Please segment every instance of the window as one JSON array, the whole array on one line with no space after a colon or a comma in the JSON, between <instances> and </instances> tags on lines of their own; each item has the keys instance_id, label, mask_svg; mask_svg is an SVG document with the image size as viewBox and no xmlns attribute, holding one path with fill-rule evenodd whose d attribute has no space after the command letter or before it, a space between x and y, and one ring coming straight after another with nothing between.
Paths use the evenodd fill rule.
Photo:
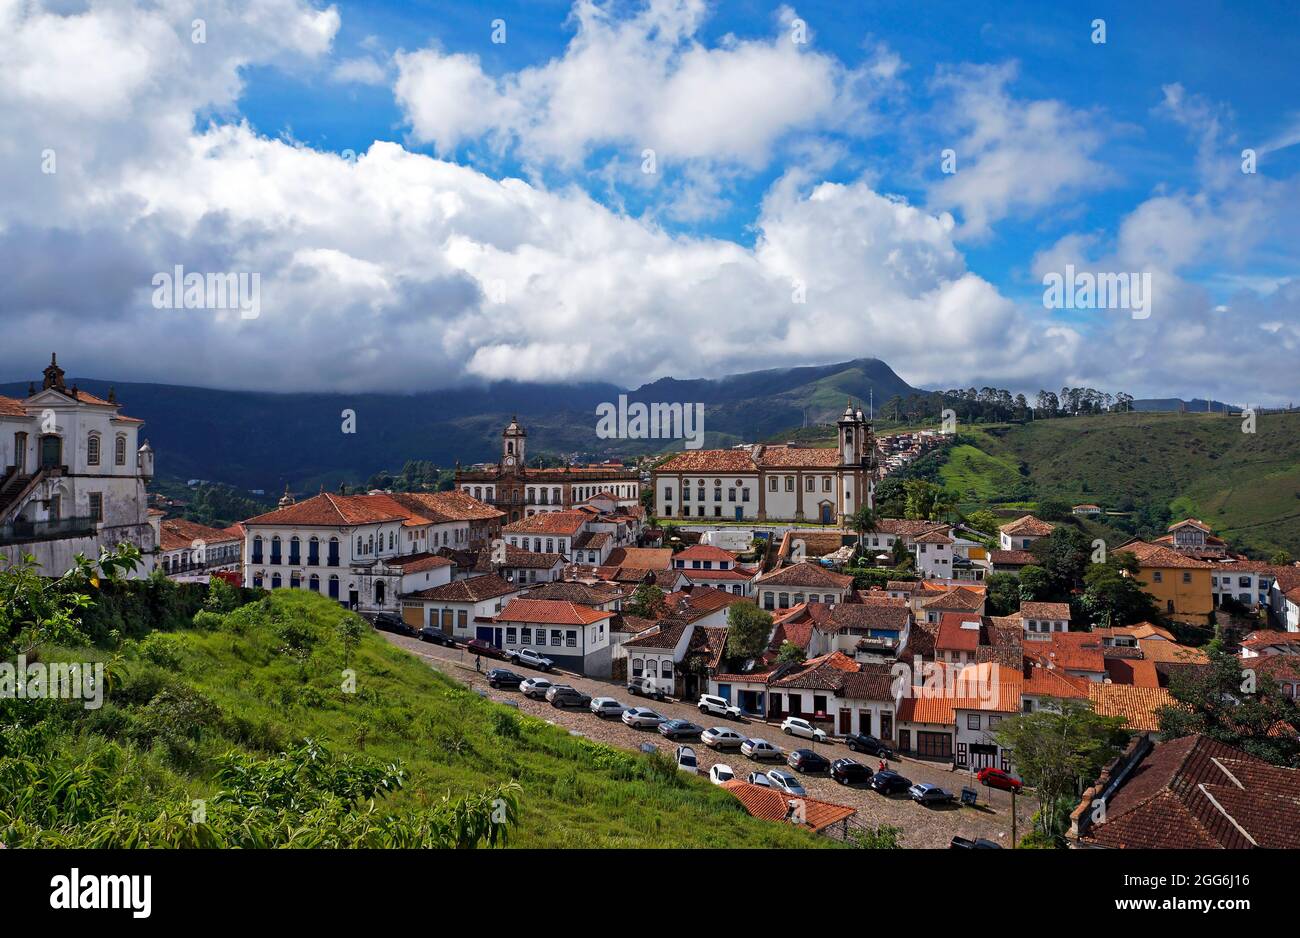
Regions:
<instances>
[{"instance_id":1,"label":"window","mask_svg":"<svg viewBox=\"0 0 1300 938\"><path fill-rule=\"evenodd\" d=\"M559 630L551 630L551 645L554 647L558 647L562 645L562 632Z\"/></svg>"},{"instance_id":2,"label":"window","mask_svg":"<svg viewBox=\"0 0 1300 938\"><path fill-rule=\"evenodd\" d=\"M517 635L517 629L514 627L507 627L505 631L505 640L507 644L518 644Z\"/></svg>"},{"instance_id":3,"label":"window","mask_svg":"<svg viewBox=\"0 0 1300 938\"><path fill-rule=\"evenodd\" d=\"M750 490L747 486L742 489L742 496L741 498L742 502L750 502Z\"/></svg>"},{"instance_id":4,"label":"window","mask_svg":"<svg viewBox=\"0 0 1300 938\"><path fill-rule=\"evenodd\" d=\"M689 485L685 485L683 489L683 501L691 501L691 490Z\"/></svg>"},{"instance_id":5,"label":"window","mask_svg":"<svg viewBox=\"0 0 1300 938\"><path fill-rule=\"evenodd\" d=\"M282 579L280 574L277 572L272 575L271 582L271 589L280 589L282 584Z\"/></svg>"},{"instance_id":6,"label":"window","mask_svg":"<svg viewBox=\"0 0 1300 938\"><path fill-rule=\"evenodd\" d=\"M289 565L299 565L301 560L300 548L301 544L299 536L293 536L290 541Z\"/></svg>"},{"instance_id":7,"label":"window","mask_svg":"<svg viewBox=\"0 0 1300 938\"><path fill-rule=\"evenodd\" d=\"M319 565L320 561L319 551L320 543L318 537L312 536L309 542L308 560L308 564L314 566Z\"/></svg>"},{"instance_id":8,"label":"window","mask_svg":"<svg viewBox=\"0 0 1300 938\"><path fill-rule=\"evenodd\" d=\"M979 714L972 713L967 715L967 730L980 730L980 718Z\"/></svg>"},{"instance_id":9,"label":"window","mask_svg":"<svg viewBox=\"0 0 1300 938\"><path fill-rule=\"evenodd\" d=\"M457 611L457 627L463 630L467 628L467 610L462 609Z\"/></svg>"},{"instance_id":10,"label":"window","mask_svg":"<svg viewBox=\"0 0 1300 938\"><path fill-rule=\"evenodd\" d=\"M637 658L633 658L631 663L632 669L632 675L635 677L642 677L644 666L643 659Z\"/></svg>"},{"instance_id":11,"label":"window","mask_svg":"<svg viewBox=\"0 0 1300 938\"><path fill-rule=\"evenodd\" d=\"M805 477L805 492L811 493L815 491L815 478L811 476Z\"/></svg>"},{"instance_id":12,"label":"window","mask_svg":"<svg viewBox=\"0 0 1300 938\"><path fill-rule=\"evenodd\" d=\"M260 535L253 538L252 547L252 562L256 564L261 564L263 560L263 540Z\"/></svg>"},{"instance_id":13,"label":"window","mask_svg":"<svg viewBox=\"0 0 1300 938\"><path fill-rule=\"evenodd\" d=\"M340 561L339 546L339 539L336 537L332 537L329 543L328 558L328 566L338 566Z\"/></svg>"},{"instance_id":14,"label":"window","mask_svg":"<svg viewBox=\"0 0 1300 938\"><path fill-rule=\"evenodd\" d=\"M660 676L665 679L670 680L673 678L673 662L665 660L661 662L660 669Z\"/></svg>"},{"instance_id":15,"label":"window","mask_svg":"<svg viewBox=\"0 0 1300 938\"><path fill-rule=\"evenodd\" d=\"M823 477L823 492L828 493L832 492L832 477L828 476Z\"/></svg>"},{"instance_id":16,"label":"window","mask_svg":"<svg viewBox=\"0 0 1300 938\"><path fill-rule=\"evenodd\" d=\"M532 643L532 631L531 627L522 627L520 630L520 643L526 645Z\"/></svg>"},{"instance_id":17,"label":"window","mask_svg":"<svg viewBox=\"0 0 1300 938\"><path fill-rule=\"evenodd\" d=\"M665 486L663 496L665 501L669 502L672 501L673 491L671 486Z\"/></svg>"},{"instance_id":18,"label":"window","mask_svg":"<svg viewBox=\"0 0 1300 938\"><path fill-rule=\"evenodd\" d=\"M795 489L794 483L795 481L794 476L787 476L785 479L785 492L793 492Z\"/></svg>"},{"instance_id":19,"label":"window","mask_svg":"<svg viewBox=\"0 0 1300 938\"><path fill-rule=\"evenodd\" d=\"M271 548L271 554L270 563L273 565L279 565L282 561L282 547L279 535L272 537Z\"/></svg>"},{"instance_id":20,"label":"window","mask_svg":"<svg viewBox=\"0 0 1300 938\"><path fill-rule=\"evenodd\" d=\"M115 458L114 456L115 465L121 466L125 465L126 459L126 437L123 435L117 435L115 442Z\"/></svg>"},{"instance_id":21,"label":"window","mask_svg":"<svg viewBox=\"0 0 1300 938\"><path fill-rule=\"evenodd\" d=\"M314 592L320 592L320 583L318 575L312 574L309 579L309 588Z\"/></svg>"},{"instance_id":22,"label":"window","mask_svg":"<svg viewBox=\"0 0 1300 938\"><path fill-rule=\"evenodd\" d=\"M1184 571L1182 575L1182 580L1184 584L1188 584L1192 582L1192 577L1190 571Z\"/></svg>"},{"instance_id":23,"label":"window","mask_svg":"<svg viewBox=\"0 0 1300 938\"><path fill-rule=\"evenodd\" d=\"M98 434L93 433L88 437L87 454L87 464L93 466L98 466L100 463L100 438Z\"/></svg>"},{"instance_id":24,"label":"window","mask_svg":"<svg viewBox=\"0 0 1300 938\"><path fill-rule=\"evenodd\" d=\"M1163 576L1162 572L1157 570L1158 571L1153 571L1153 582L1158 583L1163 583Z\"/></svg>"},{"instance_id":25,"label":"window","mask_svg":"<svg viewBox=\"0 0 1300 938\"><path fill-rule=\"evenodd\" d=\"M778 492L778 478L774 476L769 478L769 491L774 492Z\"/></svg>"},{"instance_id":26,"label":"window","mask_svg":"<svg viewBox=\"0 0 1300 938\"><path fill-rule=\"evenodd\" d=\"M103 497L101 493L90 493L89 498L89 506L90 514L93 520L98 523L103 521Z\"/></svg>"},{"instance_id":27,"label":"window","mask_svg":"<svg viewBox=\"0 0 1300 938\"><path fill-rule=\"evenodd\" d=\"M567 647L577 647L577 634L576 630L566 630L566 643Z\"/></svg>"}]
</instances>

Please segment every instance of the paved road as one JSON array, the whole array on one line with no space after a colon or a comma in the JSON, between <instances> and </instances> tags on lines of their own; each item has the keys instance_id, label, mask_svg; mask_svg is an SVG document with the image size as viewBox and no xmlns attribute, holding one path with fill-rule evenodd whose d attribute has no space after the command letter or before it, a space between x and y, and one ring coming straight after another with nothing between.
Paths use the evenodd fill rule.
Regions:
<instances>
[{"instance_id":1,"label":"paved road","mask_svg":"<svg viewBox=\"0 0 1300 938\"><path fill-rule=\"evenodd\" d=\"M980 804L976 807L924 808L904 796L886 797L862 787L840 786L827 775L796 774L811 797L856 808L858 820L868 825L889 824L901 829L901 840L906 847L945 848L953 836L988 838L1005 846L1010 843L1011 794L977 785L966 772L953 772L943 765L905 758L893 760L889 766L915 782L929 782L957 792L964 784L978 788ZM654 730L632 729L618 720L603 720L584 710L555 709L546 702L533 700L514 690L490 690L483 675L474 672L474 655L390 633L379 633L396 645L414 653L450 677L485 692L494 700L514 702L521 711L598 741L633 750L649 740L671 755L677 746ZM831 760L851 756L874 770L879 759L851 752L841 743L816 743L783 735L778 726L751 720L732 721L702 715L693 703L670 700L659 703L629 696L623 684L555 671L548 677L574 686L592 696L610 696L630 705L648 706L667 717L689 719L702 726L727 725L748 736L766 739L784 750L809 747ZM717 762L728 764L739 777L779 766L773 762L757 763L734 751L720 753L692 741L704 774ZM1030 795L1017 797L1018 837L1028 832L1037 801ZM481 669L504 666L526 676L539 672L484 657Z\"/></svg>"}]
</instances>

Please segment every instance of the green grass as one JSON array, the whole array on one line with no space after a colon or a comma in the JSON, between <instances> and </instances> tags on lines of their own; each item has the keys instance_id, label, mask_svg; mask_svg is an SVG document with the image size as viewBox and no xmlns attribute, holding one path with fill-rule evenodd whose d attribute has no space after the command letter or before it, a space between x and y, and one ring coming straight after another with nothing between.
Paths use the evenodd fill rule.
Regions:
<instances>
[{"instance_id":1,"label":"green grass","mask_svg":"<svg viewBox=\"0 0 1300 938\"><path fill-rule=\"evenodd\" d=\"M1103 508L1119 510L1156 506L1167 508L1173 517L1196 516L1210 524L1219 534L1263 553L1282 547L1300 557L1300 413L1258 416L1255 434L1243 433L1240 417L1198 414L1135 413L1036 421L1023 426L963 426L963 444L953 448L940 476L964 500L999 503L1024 461L1037 496L1100 504Z\"/></svg>"},{"instance_id":2,"label":"green grass","mask_svg":"<svg viewBox=\"0 0 1300 938\"><path fill-rule=\"evenodd\" d=\"M214 759L233 750L266 757L307 736L322 739L337 753L354 752L407 764L406 787L379 803L380 811L398 813L432 805L443 797L474 794L514 779L522 786L519 826L510 843L518 847L799 847L832 845L808 832L751 818L732 796L701 779L689 779L636 753L594 743L479 697L366 629L357 648L346 655L339 628L349 613L316 593L284 590L218 619L199 618L213 628L157 633L140 642L127 642L117 669L117 683L102 711L77 711L57 749L72 759L106 747L117 748L114 787L146 810L165 801L210 798L216 791ZM167 721L158 691L169 688L213 706L202 719ZM45 655L81 660L100 651L44 649ZM355 670L355 693L343 692L344 667ZM501 720L518 728L517 739L497 727Z\"/></svg>"}]
</instances>

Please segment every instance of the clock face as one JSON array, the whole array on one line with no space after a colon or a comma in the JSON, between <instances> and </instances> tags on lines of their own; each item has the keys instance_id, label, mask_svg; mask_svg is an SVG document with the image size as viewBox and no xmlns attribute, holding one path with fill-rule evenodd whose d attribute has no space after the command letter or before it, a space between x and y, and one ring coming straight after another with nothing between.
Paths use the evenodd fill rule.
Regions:
<instances>
[{"instance_id":1,"label":"clock face","mask_svg":"<svg viewBox=\"0 0 1300 938\"><path fill-rule=\"evenodd\" d=\"M508 456L505 460L505 465L508 467L513 466L515 461L513 456Z\"/></svg>"}]
</instances>

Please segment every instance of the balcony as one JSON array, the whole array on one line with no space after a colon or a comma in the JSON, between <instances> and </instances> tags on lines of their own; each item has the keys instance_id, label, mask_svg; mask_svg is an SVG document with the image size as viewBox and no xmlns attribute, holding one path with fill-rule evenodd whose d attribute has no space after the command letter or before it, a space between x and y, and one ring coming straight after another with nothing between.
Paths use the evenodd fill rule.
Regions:
<instances>
[{"instance_id":1,"label":"balcony","mask_svg":"<svg viewBox=\"0 0 1300 938\"><path fill-rule=\"evenodd\" d=\"M0 525L0 545L5 545L94 536L97 530L98 520L92 516L78 516L49 521L34 521L18 519L8 524Z\"/></svg>"}]
</instances>

